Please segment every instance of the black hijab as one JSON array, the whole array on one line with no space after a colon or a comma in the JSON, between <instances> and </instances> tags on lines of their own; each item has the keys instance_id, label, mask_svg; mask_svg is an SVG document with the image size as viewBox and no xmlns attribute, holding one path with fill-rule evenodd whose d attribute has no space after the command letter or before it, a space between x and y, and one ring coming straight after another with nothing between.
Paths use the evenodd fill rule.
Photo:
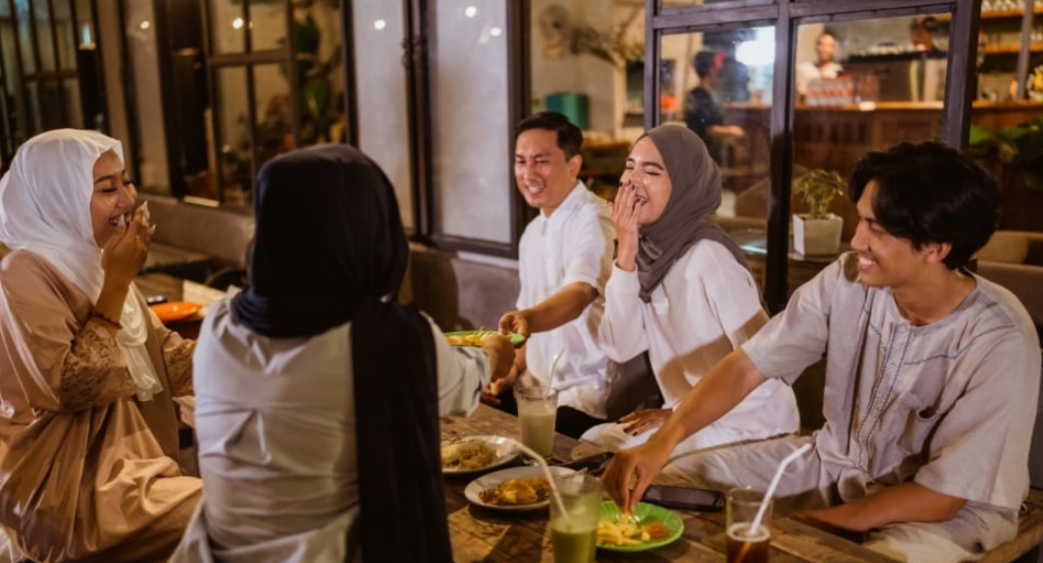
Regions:
<instances>
[{"instance_id":1,"label":"black hijab","mask_svg":"<svg viewBox=\"0 0 1043 563\"><path fill-rule=\"evenodd\" d=\"M392 186L378 166L357 149L339 144L299 149L272 159L259 172L256 202L257 229L250 271L251 286L233 299L233 310L238 319L258 333L277 338L311 337L350 321L355 400L360 504L360 541L364 561L451 561L439 450L437 380L433 337L429 323L416 311L399 305L393 300L405 273L409 251Z\"/></svg>"},{"instance_id":2,"label":"black hijab","mask_svg":"<svg viewBox=\"0 0 1043 563\"><path fill-rule=\"evenodd\" d=\"M686 127L674 124L668 124L651 129L641 137L650 137L660 153L672 184L669 200L660 218L653 223L640 228L637 261L638 275L641 286L640 297L646 303L650 301L652 291L657 287L676 261L693 245L700 240L709 239L724 245L744 267L749 268L743 252L725 231L707 220L720 205L722 188L719 169L710 157L705 145L696 134Z\"/></svg>"}]
</instances>

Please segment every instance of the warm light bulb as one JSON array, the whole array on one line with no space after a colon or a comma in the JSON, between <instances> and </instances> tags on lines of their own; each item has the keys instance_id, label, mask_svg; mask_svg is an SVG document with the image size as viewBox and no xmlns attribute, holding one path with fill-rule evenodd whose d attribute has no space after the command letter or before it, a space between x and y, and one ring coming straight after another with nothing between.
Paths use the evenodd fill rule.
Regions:
<instances>
[{"instance_id":1,"label":"warm light bulb","mask_svg":"<svg viewBox=\"0 0 1043 563\"><path fill-rule=\"evenodd\" d=\"M234 29L238 30L242 28L244 24L244 22L242 18L235 18L237 19L233 20L232 25Z\"/></svg>"},{"instance_id":2,"label":"warm light bulb","mask_svg":"<svg viewBox=\"0 0 1043 563\"><path fill-rule=\"evenodd\" d=\"M384 19L379 19L374 22L374 29L380 31L378 30L382 30L386 27L386 23Z\"/></svg>"},{"instance_id":3,"label":"warm light bulb","mask_svg":"<svg viewBox=\"0 0 1043 563\"><path fill-rule=\"evenodd\" d=\"M493 27L491 28L490 29L490 35L494 37L498 37L501 36L502 32L502 28L498 27Z\"/></svg>"},{"instance_id":4,"label":"warm light bulb","mask_svg":"<svg viewBox=\"0 0 1043 563\"><path fill-rule=\"evenodd\" d=\"M466 17L471 18L475 17L475 16L477 12L476 8L473 6L469 6L465 8L464 13Z\"/></svg>"},{"instance_id":5,"label":"warm light bulb","mask_svg":"<svg viewBox=\"0 0 1043 563\"><path fill-rule=\"evenodd\" d=\"M139 25L140 30L147 30L151 27L151 23L147 20L143 20Z\"/></svg>"}]
</instances>

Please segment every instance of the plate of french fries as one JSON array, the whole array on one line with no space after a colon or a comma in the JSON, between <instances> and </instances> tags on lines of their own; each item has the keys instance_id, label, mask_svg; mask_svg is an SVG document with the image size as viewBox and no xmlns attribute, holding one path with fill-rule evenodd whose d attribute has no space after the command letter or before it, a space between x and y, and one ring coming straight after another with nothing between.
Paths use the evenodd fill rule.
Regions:
<instances>
[{"instance_id":1,"label":"plate of french fries","mask_svg":"<svg viewBox=\"0 0 1043 563\"><path fill-rule=\"evenodd\" d=\"M451 346L461 346L480 347L482 339L491 336L501 334L496 331L490 330L470 330L464 331L448 332L444 334ZM511 332L503 335L509 338L512 344L517 347L525 342L525 337L520 334Z\"/></svg>"},{"instance_id":2,"label":"plate of french fries","mask_svg":"<svg viewBox=\"0 0 1043 563\"><path fill-rule=\"evenodd\" d=\"M659 506L645 503L637 503L633 514L624 514L617 504L611 500L602 503L600 519L597 532L597 547L605 550L623 552L634 552L654 549L671 543L680 537L684 529L684 525L679 516L667 509Z\"/></svg>"}]
</instances>

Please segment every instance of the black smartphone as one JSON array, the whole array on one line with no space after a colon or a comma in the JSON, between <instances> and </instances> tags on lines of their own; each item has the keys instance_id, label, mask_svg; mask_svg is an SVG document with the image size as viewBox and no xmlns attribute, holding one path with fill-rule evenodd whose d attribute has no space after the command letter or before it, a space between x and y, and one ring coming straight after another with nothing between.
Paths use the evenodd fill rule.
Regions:
<instances>
[{"instance_id":1,"label":"black smartphone","mask_svg":"<svg viewBox=\"0 0 1043 563\"><path fill-rule=\"evenodd\" d=\"M652 484L646 490L642 501L667 507L698 511L716 512L722 510L725 505L725 497L720 491L706 489L666 486Z\"/></svg>"},{"instance_id":2,"label":"black smartphone","mask_svg":"<svg viewBox=\"0 0 1043 563\"><path fill-rule=\"evenodd\" d=\"M564 463L558 466L573 469L577 471L585 469L592 475L600 475L607 467L614 454L613 452L602 452Z\"/></svg>"}]
</instances>

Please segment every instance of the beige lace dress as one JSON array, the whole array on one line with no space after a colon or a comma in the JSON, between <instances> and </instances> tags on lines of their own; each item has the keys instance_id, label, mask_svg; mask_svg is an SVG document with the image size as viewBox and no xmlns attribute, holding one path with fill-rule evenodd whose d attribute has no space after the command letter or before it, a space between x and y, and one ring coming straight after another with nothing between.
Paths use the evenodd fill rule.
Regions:
<instances>
[{"instance_id":1,"label":"beige lace dress","mask_svg":"<svg viewBox=\"0 0 1043 563\"><path fill-rule=\"evenodd\" d=\"M172 396L191 393L193 344L164 327L153 314L146 346L165 391L139 403L118 343L96 322L88 322L92 303L43 258L27 251L15 251L0 262L0 523L16 545L39 562L77 561L134 562L165 561L177 543L201 495L201 481L182 475L175 459L178 450L177 419Z\"/></svg>"}]
</instances>

